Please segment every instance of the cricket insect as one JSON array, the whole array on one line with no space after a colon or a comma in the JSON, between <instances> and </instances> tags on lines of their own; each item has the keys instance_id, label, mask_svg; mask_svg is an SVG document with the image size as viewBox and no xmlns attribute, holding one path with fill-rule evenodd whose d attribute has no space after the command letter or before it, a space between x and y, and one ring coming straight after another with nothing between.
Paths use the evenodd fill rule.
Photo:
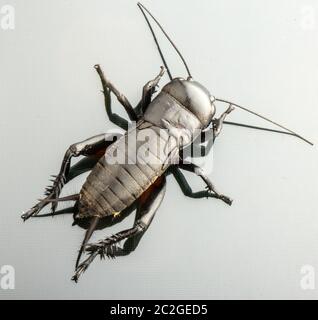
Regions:
<instances>
[{"instance_id":1,"label":"cricket insect","mask_svg":"<svg viewBox=\"0 0 318 320\"><path fill-rule=\"evenodd\" d=\"M164 65L157 76L143 87L141 102L134 108L127 99L105 76L100 66L94 65L102 84L106 110L110 121L126 131L120 137L110 137L106 134L101 134L71 145L66 151L59 174L52 179L53 185L47 188L45 193L46 197L21 216L25 220L33 216L45 216L59 214L56 210L59 201L76 201L72 210L74 217L74 223L79 225L85 221L87 230L78 254L73 280L77 281L79 277L99 254L101 258L125 255L135 250L142 236L149 226L165 194L166 178L167 174L173 174L182 188L185 195L195 198L211 197L219 199L229 205L233 203L231 199L217 191L213 184L200 167L185 160L184 152L187 148L199 145L201 151L207 151L221 131L223 124L233 125L291 135L295 136L312 145L312 143L293 131L263 116L237 104L212 96L206 88L192 78L188 65L179 50L156 19L142 4L137 3L149 27ZM108 218L117 219L129 208L137 209L133 227L119 232L96 243L88 243L94 231L101 225L103 220ZM166 62L151 24L148 18L152 19L172 45L183 62L188 75L186 79L179 77L173 78ZM277 126L282 130L258 127L224 120L235 108L243 110L259 117ZM77 175L88 170L92 170L78 194L59 198L63 186ZM145 148L138 140L136 145L145 151L133 161L128 161L133 148L128 140L136 135L146 133L150 129L152 133ZM206 186L205 190L193 193L181 170L192 172L203 179ZM111 93L113 93L126 111L130 120L136 122L136 126L129 126L129 121L113 113L111 109ZM156 88L166 70L170 80L153 99ZM215 116L217 102L228 107L217 119ZM49 203L52 207L52 212L44 215L37 215ZM71 158L80 156L86 157L78 163L71 167ZM125 161L116 163L114 154L123 156ZM88 255L81 263L81 257L84 252ZM72 171L73 167L77 167L77 174ZM201 142L208 142L208 146L203 146ZM118 245L125 239L123 246ZM158 148L158 141L162 142Z\"/></svg>"}]
</instances>

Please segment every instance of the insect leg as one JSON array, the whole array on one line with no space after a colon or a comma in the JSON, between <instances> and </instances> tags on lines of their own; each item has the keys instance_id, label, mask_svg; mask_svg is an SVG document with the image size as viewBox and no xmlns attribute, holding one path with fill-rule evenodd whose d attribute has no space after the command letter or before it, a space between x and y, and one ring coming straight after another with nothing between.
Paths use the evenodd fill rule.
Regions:
<instances>
[{"instance_id":1,"label":"insect leg","mask_svg":"<svg viewBox=\"0 0 318 320\"><path fill-rule=\"evenodd\" d=\"M105 87L103 90L105 110L108 117L110 121L119 127L126 131L128 128L128 121L112 111L111 102L111 96L110 91L109 89Z\"/></svg>"},{"instance_id":2,"label":"insect leg","mask_svg":"<svg viewBox=\"0 0 318 320\"><path fill-rule=\"evenodd\" d=\"M143 194L139 200L135 221L133 227L117 233L109 237L94 244L89 244L86 249L89 253L88 258L81 263L76 270L75 274L71 280L77 281L79 277L88 267L98 254L103 258L106 256L109 257L113 257L126 255L132 252L137 246L141 238L153 220L154 216L164 197L166 183L165 176L162 176ZM118 242L127 239L124 244L122 249L118 246Z\"/></svg>"},{"instance_id":3,"label":"insect leg","mask_svg":"<svg viewBox=\"0 0 318 320\"><path fill-rule=\"evenodd\" d=\"M213 184L208 177L204 174L202 169L196 165L192 163L181 163L177 165L182 169L193 173L194 173L200 177L206 183L208 191L212 193L215 197L221 200L227 204L230 205L232 204L232 200L228 197L224 195L219 193L216 189Z\"/></svg>"},{"instance_id":4,"label":"insect leg","mask_svg":"<svg viewBox=\"0 0 318 320\"><path fill-rule=\"evenodd\" d=\"M100 218L98 217L93 217L90 222L90 225L86 232L85 236L79 251L76 262L75 267L76 270L79 264L82 253L85 247L92 235L95 230Z\"/></svg>"},{"instance_id":5,"label":"insect leg","mask_svg":"<svg viewBox=\"0 0 318 320\"><path fill-rule=\"evenodd\" d=\"M105 134L101 134L78 143L71 145L67 150L64 156L59 174L52 180L53 184L52 186L47 188L45 194L47 197L42 200L21 216L25 220L39 213L39 211L45 207L49 202L48 200L58 198L63 186L66 183L70 168L71 158L76 157L82 155L90 155L102 148L106 148L108 142ZM57 206L57 202L52 202L52 211L54 212Z\"/></svg>"},{"instance_id":6,"label":"insect leg","mask_svg":"<svg viewBox=\"0 0 318 320\"><path fill-rule=\"evenodd\" d=\"M142 237L148 228L153 219L155 214L161 203L164 197L166 188L166 181L165 176L161 176L163 177L158 178L155 183L148 188L143 194L140 198L137 205L137 210L135 220L135 225L140 219L145 222L146 227L143 231L127 239L123 245L123 248L116 252L116 256L123 256L129 254L136 249Z\"/></svg>"},{"instance_id":7,"label":"insect leg","mask_svg":"<svg viewBox=\"0 0 318 320\"><path fill-rule=\"evenodd\" d=\"M177 182L181 189L184 195L188 197L198 199L203 198L207 198L211 197L214 198L218 198L216 195L212 193L205 189L201 191L195 192L194 192L186 179L184 175L181 171L176 165L172 165L168 170L172 173Z\"/></svg>"},{"instance_id":8,"label":"insect leg","mask_svg":"<svg viewBox=\"0 0 318 320\"><path fill-rule=\"evenodd\" d=\"M162 65L161 68L160 72L154 79L149 81L144 85L142 93L142 98L138 106L138 110L139 109L142 115L151 101L151 98L153 94L154 94L160 80L164 74L166 70Z\"/></svg>"},{"instance_id":9,"label":"insect leg","mask_svg":"<svg viewBox=\"0 0 318 320\"><path fill-rule=\"evenodd\" d=\"M133 108L128 100L123 94L119 92L116 88L105 76L100 66L98 64L94 66L101 80L103 88L103 91L105 99L105 103L106 111L111 121L115 123L117 125L126 130L128 126L128 122L124 119L118 116L113 114L110 109L110 97L109 93L111 92L116 96L118 100L122 105L125 109L128 115L130 120L136 121L137 120L137 116Z\"/></svg>"},{"instance_id":10,"label":"insect leg","mask_svg":"<svg viewBox=\"0 0 318 320\"><path fill-rule=\"evenodd\" d=\"M209 153L213 145L213 143L215 139L220 133L222 129L224 121L227 115L234 110L234 107L230 105L228 109L218 118L212 120L212 128L208 128L202 131L201 133L192 144L185 149L184 152L188 154L190 150L191 154L191 157L194 158L205 156ZM201 144L205 142L208 142L206 146L202 145Z\"/></svg>"},{"instance_id":11,"label":"insect leg","mask_svg":"<svg viewBox=\"0 0 318 320\"><path fill-rule=\"evenodd\" d=\"M103 155L105 154L107 148L115 142L122 134L120 134L116 133L116 134L107 135L107 138L105 138L105 144L100 146L100 148L97 147L97 148L93 150L92 154L86 156L71 167L68 174L66 178L66 183L67 183L73 179L81 174L86 172L92 169Z\"/></svg>"},{"instance_id":12,"label":"insect leg","mask_svg":"<svg viewBox=\"0 0 318 320\"><path fill-rule=\"evenodd\" d=\"M212 125L213 135L213 139L215 139L220 133L222 129L223 125L223 123L225 119L235 108L230 104L228 108L219 118L212 120L213 126ZM206 135L206 137L208 137L210 136L207 132Z\"/></svg>"}]
</instances>

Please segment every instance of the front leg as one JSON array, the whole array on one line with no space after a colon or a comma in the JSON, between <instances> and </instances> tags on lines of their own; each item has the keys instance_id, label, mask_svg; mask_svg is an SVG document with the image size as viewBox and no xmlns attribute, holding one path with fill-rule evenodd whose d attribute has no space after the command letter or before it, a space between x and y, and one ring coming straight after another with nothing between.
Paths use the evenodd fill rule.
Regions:
<instances>
[{"instance_id":1,"label":"front leg","mask_svg":"<svg viewBox=\"0 0 318 320\"><path fill-rule=\"evenodd\" d=\"M212 120L213 140L214 139L220 134L220 133L222 129L223 125L223 123L225 119L235 108L230 104L228 108L219 118ZM209 137L209 134L206 136Z\"/></svg>"},{"instance_id":2,"label":"front leg","mask_svg":"<svg viewBox=\"0 0 318 320\"><path fill-rule=\"evenodd\" d=\"M105 97L105 101L107 97L107 94L109 91L113 93L125 109L130 119L130 120L135 121L137 120L137 116L132 106L124 94L121 93L105 76L100 66L101 65L96 64L94 67L96 70L101 80Z\"/></svg>"},{"instance_id":3,"label":"front leg","mask_svg":"<svg viewBox=\"0 0 318 320\"><path fill-rule=\"evenodd\" d=\"M182 169L196 174L197 175L205 182L207 186L206 187L211 194L216 198L220 199L221 200L227 204L230 205L232 204L232 200L228 197L224 195L219 193L216 189L213 184L208 177L204 174L202 169L196 165L192 163L180 163L178 166Z\"/></svg>"},{"instance_id":4,"label":"front leg","mask_svg":"<svg viewBox=\"0 0 318 320\"><path fill-rule=\"evenodd\" d=\"M191 153L191 157L194 158L205 156L209 153L217 136L219 135L222 129L224 121L227 115L231 113L235 108L231 105L230 105L228 109L218 118L212 120L212 128L207 128L203 130L199 136L195 139L191 145L186 148L184 153L189 154L190 151ZM203 143L207 141L208 142L206 146L200 145Z\"/></svg>"},{"instance_id":5,"label":"front leg","mask_svg":"<svg viewBox=\"0 0 318 320\"><path fill-rule=\"evenodd\" d=\"M162 65L159 73L154 79L149 81L144 85L142 95L142 99L138 107L142 114L143 114L147 107L151 101L151 98L152 96L155 92L156 87L157 87L160 80L164 74L166 70Z\"/></svg>"}]
</instances>

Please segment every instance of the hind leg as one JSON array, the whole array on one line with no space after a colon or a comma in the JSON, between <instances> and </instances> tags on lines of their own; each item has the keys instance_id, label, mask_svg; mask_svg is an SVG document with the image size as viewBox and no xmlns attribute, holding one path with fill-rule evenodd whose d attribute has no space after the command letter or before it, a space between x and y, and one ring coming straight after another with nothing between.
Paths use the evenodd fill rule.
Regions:
<instances>
[{"instance_id":1,"label":"hind leg","mask_svg":"<svg viewBox=\"0 0 318 320\"><path fill-rule=\"evenodd\" d=\"M58 198L63 186L66 183L70 168L70 165L72 157L76 157L82 155L91 155L95 153L99 150L104 148L105 149L109 143L107 139L105 134L101 134L78 143L71 145L67 150L64 156L60 170L59 174L52 180L53 184L51 187L46 188L46 193L45 191L46 198L42 200L21 216L25 220L37 214L50 202L49 200ZM58 202L52 202L52 209L54 213Z\"/></svg>"},{"instance_id":2,"label":"hind leg","mask_svg":"<svg viewBox=\"0 0 318 320\"><path fill-rule=\"evenodd\" d=\"M137 209L136 218L133 227L117 233L109 237L94 244L90 244L85 248L89 253L89 257L78 266L72 280L77 281L79 277L88 267L98 254L103 258L106 256L111 257L119 256L128 254L136 248L141 238L153 220L154 216L164 197L166 183L165 176L162 176L140 197ZM118 243L123 240L126 240L122 249L118 247Z\"/></svg>"},{"instance_id":3,"label":"hind leg","mask_svg":"<svg viewBox=\"0 0 318 320\"><path fill-rule=\"evenodd\" d=\"M127 239L124 243L122 248L118 248L115 253L116 257L119 256L124 256L128 255L136 249L141 239L145 233L149 226L153 218L163 199L165 192L166 181L164 176L155 181L153 185L141 196L137 205L137 210L135 220L135 224L140 219L146 219L147 216L150 220L147 224L146 222L147 227L145 230Z\"/></svg>"}]
</instances>

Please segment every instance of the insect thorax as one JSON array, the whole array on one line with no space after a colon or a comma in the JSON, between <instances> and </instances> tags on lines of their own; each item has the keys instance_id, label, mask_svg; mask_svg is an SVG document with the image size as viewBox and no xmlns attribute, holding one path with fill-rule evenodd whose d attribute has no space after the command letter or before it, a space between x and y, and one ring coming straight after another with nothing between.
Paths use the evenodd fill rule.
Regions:
<instances>
[{"instance_id":1,"label":"insect thorax","mask_svg":"<svg viewBox=\"0 0 318 320\"><path fill-rule=\"evenodd\" d=\"M169 130L169 135L172 135L181 139L180 146L184 146L191 142L199 135L201 131L209 125L215 113L215 108L213 104L213 99L207 89L197 82L192 80L185 80L181 78L175 78L162 88L161 92L157 96L149 105L144 115L144 119L159 127Z\"/></svg>"}]
</instances>

